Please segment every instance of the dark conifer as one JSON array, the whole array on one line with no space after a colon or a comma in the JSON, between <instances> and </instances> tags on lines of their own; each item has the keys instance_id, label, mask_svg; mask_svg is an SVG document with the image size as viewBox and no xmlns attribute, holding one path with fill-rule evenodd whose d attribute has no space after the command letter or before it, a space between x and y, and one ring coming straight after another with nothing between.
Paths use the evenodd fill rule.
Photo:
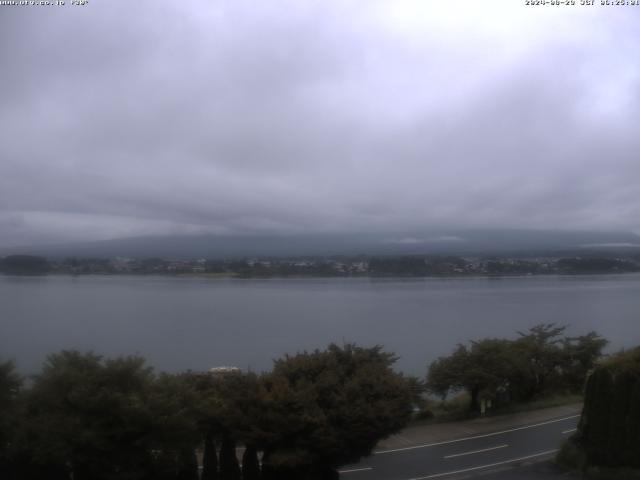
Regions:
<instances>
[{"instance_id":1,"label":"dark conifer","mask_svg":"<svg viewBox=\"0 0 640 480\"><path fill-rule=\"evenodd\" d=\"M218 480L218 461L215 441L212 433L208 432L205 438L203 460L203 468L201 480Z\"/></svg>"},{"instance_id":2,"label":"dark conifer","mask_svg":"<svg viewBox=\"0 0 640 480\"><path fill-rule=\"evenodd\" d=\"M260 480L260 467L258 459L257 450L254 446L247 446L244 452L242 462L242 476L243 480Z\"/></svg>"},{"instance_id":3,"label":"dark conifer","mask_svg":"<svg viewBox=\"0 0 640 480\"><path fill-rule=\"evenodd\" d=\"M578 431L573 440L585 452L588 465L611 467L627 467L640 469L640 347L614 356L597 367L590 376L587 382L584 406Z\"/></svg>"},{"instance_id":4,"label":"dark conifer","mask_svg":"<svg viewBox=\"0 0 640 480\"><path fill-rule=\"evenodd\" d=\"M236 454L236 441L226 434L223 438L220 453L220 480L240 480L241 476L240 466L239 465Z\"/></svg>"},{"instance_id":5,"label":"dark conifer","mask_svg":"<svg viewBox=\"0 0 640 480\"><path fill-rule=\"evenodd\" d=\"M198 480L198 465L196 455L194 449L183 449L178 456L178 469L177 480Z\"/></svg>"}]
</instances>

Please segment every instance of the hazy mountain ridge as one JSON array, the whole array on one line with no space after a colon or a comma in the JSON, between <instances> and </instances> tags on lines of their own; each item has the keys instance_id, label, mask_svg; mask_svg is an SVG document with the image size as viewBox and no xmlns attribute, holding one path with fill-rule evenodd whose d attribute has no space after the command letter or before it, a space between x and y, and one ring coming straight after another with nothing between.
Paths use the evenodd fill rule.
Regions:
<instances>
[{"instance_id":1,"label":"hazy mountain ridge","mask_svg":"<svg viewBox=\"0 0 640 480\"><path fill-rule=\"evenodd\" d=\"M157 236L122 238L104 241L0 248L0 255L23 253L35 254L50 257L113 257L216 258L270 256L277 257L296 256L378 255L443 254L516 254L523 255L554 251L586 251L600 250L609 253L613 251L640 251L640 236L630 232L582 232L503 230L475 230L422 233L381 234L253 235L237 235Z\"/></svg>"}]
</instances>

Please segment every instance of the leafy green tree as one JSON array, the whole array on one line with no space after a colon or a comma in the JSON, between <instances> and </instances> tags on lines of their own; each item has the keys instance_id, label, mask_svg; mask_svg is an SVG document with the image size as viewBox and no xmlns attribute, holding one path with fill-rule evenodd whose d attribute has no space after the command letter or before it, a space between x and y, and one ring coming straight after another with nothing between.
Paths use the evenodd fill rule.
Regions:
<instances>
[{"instance_id":1,"label":"leafy green tree","mask_svg":"<svg viewBox=\"0 0 640 480\"><path fill-rule=\"evenodd\" d=\"M427 386L430 391L445 398L448 393L464 390L470 394L470 410L477 413L480 409L480 399L487 399L496 400L498 392L509 388L510 380L514 375L514 351L510 341L499 339L486 339L472 342L470 347L459 344L453 354L447 357L441 357L430 365L427 377Z\"/></svg>"},{"instance_id":2,"label":"leafy green tree","mask_svg":"<svg viewBox=\"0 0 640 480\"><path fill-rule=\"evenodd\" d=\"M261 420L264 435L263 478L335 478L337 466L356 461L369 454L379 440L401 429L410 418L412 393L406 379L390 369L396 358L379 347L361 348L349 343L341 347L333 344L323 351L306 352L276 360L271 374L264 379L267 395L264 414Z\"/></svg>"},{"instance_id":3,"label":"leafy green tree","mask_svg":"<svg viewBox=\"0 0 640 480\"><path fill-rule=\"evenodd\" d=\"M584 335L576 337L568 337L563 340L563 351L565 358L562 369L562 378L564 383L571 389L575 391L581 391L589 372L595 367L596 363L602 356L602 351L609 342L593 331Z\"/></svg>"},{"instance_id":4,"label":"leafy green tree","mask_svg":"<svg viewBox=\"0 0 640 480\"><path fill-rule=\"evenodd\" d=\"M427 390L431 393L439 396L444 400L450 392L454 392L466 388L465 375L471 363L470 353L468 348L464 344L459 344L451 355L440 357L434 361L429 365L426 384Z\"/></svg>"},{"instance_id":5,"label":"leafy green tree","mask_svg":"<svg viewBox=\"0 0 640 480\"><path fill-rule=\"evenodd\" d=\"M22 450L24 468L19 478L33 478L37 469L60 472L60 478L89 479L141 479L153 474L157 478L196 478L197 472L194 450L199 440L197 425L190 409L194 396L187 383L180 376L164 375L156 377L141 357L129 357L106 359L93 354L74 351L64 351L48 357L41 374L35 378L32 388L26 393L23 431Z\"/></svg>"},{"instance_id":6,"label":"leafy green tree","mask_svg":"<svg viewBox=\"0 0 640 480\"><path fill-rule=\"evenodd\" d=\"M521 400L528 400L550 389L557 388L561 383L561 367L566 364L567 359L562 347L563 341L562 334L566 331L566 326L557 326L553 323L535 325L525 333L518 332L520 337L513 343L518 361L518 374L512 380L515 393Z\"/></svg>"},{"instance_id":7,"label":"leafy green tree","mask_svg":"<svg viewBox=\"0 0 640 480\"><path fill-rule=\"evenodd\" d=\"M565 390L580 391L588 373L602 354L602 350L608 342L594 332L578 337L561 337L567 327L550 324L538 324L525 333L519 332L519 338L514 340L500 339L486 339L470 342L469 346L459 344L451 355L439 358L429 366L427 377L427 390L444 398L451 392L466 391L471 396L470 411L477 412L480 408L480 399L490 399L498 404L514 401L527 401L541 394Z\"/></svg>"},{"instance_id":8,"label":"leafy green tree","mask_svg":"<svg viewBox=\"0 0 640 480\"><path fill-rule=\"evenodd\" d=\"M418 377L414 376L407 376L406 379L408 385L411 393L411 400L413 408L422 411L428 405L428 401L424 395L427 391L426 384L424 380Z\"/></svg>"},{"instance_id":9,"label":"leafy green tree","mask_svg":"<svg viewBox=\"0 0 640 480\"><path fill-rule=\"evenodd\" d=\"M120 472L137 472L140 476L150 461L148 445L150 427L153 420L146 406L146 394L153 380L151 369L145 365L141 357L129 357L106 361L91 353L84 354L74 351L64 351L48 357L41 375L37 376L27 398L28 431L31 438L31 453L34 463L57 466L68 469L75 479L99 479Z\"/></svg>"}]
</instances>

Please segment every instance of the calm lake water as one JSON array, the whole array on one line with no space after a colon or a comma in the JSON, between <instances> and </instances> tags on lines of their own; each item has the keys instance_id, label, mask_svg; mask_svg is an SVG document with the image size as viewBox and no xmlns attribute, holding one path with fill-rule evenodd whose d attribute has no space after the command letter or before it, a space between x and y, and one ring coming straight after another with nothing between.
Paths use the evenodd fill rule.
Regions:
<instances>
[{"instance_id":1,"label":"calm lake water","mask_svg":"<svg viewBox=\"0 0 640 480\"><path fill-rule=\"evenodd\" d=\"M451 351L456 343L489 336L514 337L516 332L542 322L568 324L571 335L595 330L610 340L613 349L640 344L640 274L596 276L417 279L271 279L264 280L118 276L64 276L22 277L0 276L0 359L15 358L22 373L36 372L47 354L65 348L88 349L107 355L140 353L160 371L201 370L214 366L231 365L261 371L269 368L273 359L285 353L325 346L331 342L352 341L364 346L381 344L401 357L395 367L410 374L424 375L428 362Z\"/></svg>"}]
</instances>

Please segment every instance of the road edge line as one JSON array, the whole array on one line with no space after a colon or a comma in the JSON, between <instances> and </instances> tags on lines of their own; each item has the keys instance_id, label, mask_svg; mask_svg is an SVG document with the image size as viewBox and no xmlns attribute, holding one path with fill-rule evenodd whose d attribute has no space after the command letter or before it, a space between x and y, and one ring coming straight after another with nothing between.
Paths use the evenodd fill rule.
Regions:
<instances>
[{"instance_id":1,"label":"road edge line","mask_svg":"<svg viewBox=\"0 0 640 480\"><path fill-rule=\"evenodd\" d=\"M424 480L462 473L478 470L511 463L525 460L554 453L558 451L558 449L553 449L555 450L551 450L513 459L508 460L485 465L481 466L472 467L455 471L441 473L424 476L420 477L415 477L408 480Z\"/></svg>"},{"instance_id":2,"label":"road edge line","mask_svg":"<svg viewBox=\"0 0 640 480\"><path fill-rule=\"evenodd\" d=\"M581 414L574 415L558 419L551 420L535 424L523 426L491 433L478 435L456 439L414 446L378 451L374 451L373 455L385 454L416 449L425 448L442 445L465 441L494 436L506 433L528 429L564 421L571 419L580 417Z\"/></svg>"}]
</instances>

